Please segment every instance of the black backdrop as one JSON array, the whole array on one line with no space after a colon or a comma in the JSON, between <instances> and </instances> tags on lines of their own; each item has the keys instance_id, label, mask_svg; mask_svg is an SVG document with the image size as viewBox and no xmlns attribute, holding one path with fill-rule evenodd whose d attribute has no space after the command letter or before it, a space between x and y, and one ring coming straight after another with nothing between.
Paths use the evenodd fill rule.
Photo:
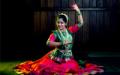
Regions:
<instances>
[{"instance_id":1,"label":"black backdrop","mask_svg":"<svg viewBox=\"0 0 120 75\"><path fill-rule=\"evenodd\" d=\"M4 0L3 4L2 2L3 7L2 12L2 52L2 59L23 59L21 58L30 59L38 58L40 57L50 50L45 44L48 37L51 32L50 31L54 29L54 18L49 20L45 19L43 19L47 21L43 21L42 19L36 19L36 12L38 12L37 16L41 17L41 13L47 17L45 18L50 18L54 16L55 16L57 10L60 11L67 11L67 13L74 13L74 11L70 10L69 6L65 6L66 4L62 3L57 3L61 0L49 0L54 2L50 3L46 0ZM82 1L80 4L79 0L76 0L79 5L80 5L86 25L77 33L75 35L75 41L74 50L78 50L73 52L80 55L77 56L83 55L90 51L104 51L110 51L114 53L119 52L120 48L119 45L120 39L119 35L120 35L119 25L120 25L119 19L120 15L120 1L118 0L80 0ZM52 16L48 16L51 12ZM35 20L41 21L39 22L35 22ZM87 27L89 30L88 32L86 29ZM50 24L52 26L47 26ZM52 23L50 22L48 21L52 21ZM63 4L63 8L62 5L62 4ZM66 8L65 10L64 7ZM42 23L43 25L40 24ZM82 35L80 36L77 35Z\"/></svg>"}]
</instances>

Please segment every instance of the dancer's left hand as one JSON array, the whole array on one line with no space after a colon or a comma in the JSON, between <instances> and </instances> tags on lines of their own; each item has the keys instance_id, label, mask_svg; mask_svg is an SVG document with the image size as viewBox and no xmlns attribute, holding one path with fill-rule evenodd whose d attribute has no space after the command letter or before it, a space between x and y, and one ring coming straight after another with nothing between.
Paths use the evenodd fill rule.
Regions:
<instances>
[{"instance_id":1,"label":"dancer's left hand","mask_svg":"<svg viewBox=\"0 0 120 75\"><path fill-rule=\"evenodd\" d=\"M72 7L75 11L79 11L79 8L77 4L73 4Z\"/></svg>"}]
</instances>

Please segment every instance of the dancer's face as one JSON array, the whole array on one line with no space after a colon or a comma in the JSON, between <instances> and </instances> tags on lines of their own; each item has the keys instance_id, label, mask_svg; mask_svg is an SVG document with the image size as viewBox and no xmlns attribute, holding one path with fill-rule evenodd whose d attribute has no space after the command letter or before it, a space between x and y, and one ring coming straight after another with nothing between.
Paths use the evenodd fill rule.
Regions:
<instances>
[{"instance_id":1,"label":"dancer's face","mask_svg":"<svg viewBox=\"0 0 120 75\"><path fill-rule=\"evenodd\" d=\"M64 19L61 18L57 19L56 24L58 28L58 29L62 30L66 29L66 25L65 27L66 23L62 20Z\"/></svg>"}]
</instances>

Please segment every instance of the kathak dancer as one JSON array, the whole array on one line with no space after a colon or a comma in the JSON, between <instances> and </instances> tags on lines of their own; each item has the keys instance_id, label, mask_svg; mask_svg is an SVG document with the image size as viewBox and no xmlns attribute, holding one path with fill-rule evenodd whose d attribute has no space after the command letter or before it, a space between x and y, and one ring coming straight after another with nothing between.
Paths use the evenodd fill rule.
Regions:
<instances>
[{"instance_id":1,"label":"kathak dancer","mask_svg":"<svg viewBox=\"0 0 120 75\"><path fill-rule=\"evenodd\" d=\"M81 67L75 59L74 59L72 51L73 41L73 39L72 34L73 34L79 30L82 25L83 27L83 20L82 15L79 8L78 8L77 4L73 4L72 7L76 12L77 13L78 23L75 24L68 27L68 18L67 14L63 13L59 13L56 17L56 23L57 29L52 32L49 37L47 41L47 45L50 46L54 47L54 49L49 52L41 58L35 61L26 61L17 65L16 64L15 70L17 74L30 75L91 75L89 74L95 75L95 74L103 72L103 68L102 70L101 67L95 64L90 63L86 63L85 66L86 67Z\"/></svg>"}]
</instances>

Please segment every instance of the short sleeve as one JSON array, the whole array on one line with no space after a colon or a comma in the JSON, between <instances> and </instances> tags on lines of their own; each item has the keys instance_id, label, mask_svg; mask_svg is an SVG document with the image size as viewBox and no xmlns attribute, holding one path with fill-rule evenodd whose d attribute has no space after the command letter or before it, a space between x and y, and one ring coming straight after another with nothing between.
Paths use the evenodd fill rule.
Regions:
<instances>
[{"instance_id":1,"label":"short sleeve","mask_svg":"<svg viewBox=\"0 0 120 75\"><path fill-rule=\"evenodd\" d=\"M78 31L79 29L79 28L78 24L76 24L71 26L67 29L72 33L74 33Z\"/></svg>"},{"instance_id":2,"label":"short sleeve","mask_svg":"<svg viewBox=\"0 0 120 75\"><path fill-rule=\"evenodd\" d=\"M51 33L48 39L50 41L55 41L56 37L53 33Z\"/></svg>"}]
</instances>

